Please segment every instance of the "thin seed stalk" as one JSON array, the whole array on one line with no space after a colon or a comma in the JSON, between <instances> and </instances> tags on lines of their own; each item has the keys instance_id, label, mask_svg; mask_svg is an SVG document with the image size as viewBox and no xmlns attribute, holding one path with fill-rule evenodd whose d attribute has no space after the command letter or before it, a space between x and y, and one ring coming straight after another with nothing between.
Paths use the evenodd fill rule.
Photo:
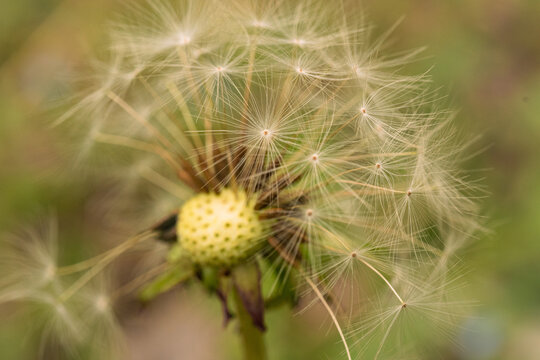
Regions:
<instances>
[{"instance_id":1,"label":"thin seed stalk","mask_svg":"<svg viewBox=\"0 0 540 360\"><path fill-rule=\"evenodd\" d=\"M251 317L247 311L237 291L235 289L233 296L238 322L238 328L244 360L267 360L268 358L264 338L264 333L254 325Z\"/></svg>"}]
</instances>

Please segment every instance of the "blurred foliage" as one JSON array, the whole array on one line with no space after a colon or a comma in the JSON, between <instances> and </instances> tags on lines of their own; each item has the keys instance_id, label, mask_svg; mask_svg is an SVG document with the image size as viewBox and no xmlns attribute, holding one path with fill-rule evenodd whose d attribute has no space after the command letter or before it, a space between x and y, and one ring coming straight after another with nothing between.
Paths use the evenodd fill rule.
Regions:
<instances>
[{"instance_id":1,"label":"blurred foliage","mask_svg":"<svg viewBox=\"0 0 540 360\"><path fill-rule=\"evenodd\" d=\"M456 346L440 356L447 359L540 359L540 166L540 21L540 2L536 0L480 0L472 1L388 0L384 1L364 1L368 21L376 25L375 33L382 33L404 15L403 20L392 37L391 49L405 49L427 45L426 58L407 67L406 71L421 71L433 64L434 86L451 95L448 102L459 109L458 123L465 135L481 134L477 148L485 148L467 166L471 169L479 169L490 195L484 200L487 227L493 229L492 233L480 236L462 257L471 271L465 275L470 287L470 298L477 301L475 312L463 325L469 329L457 335ZM87 176L75 178L65 169L70 155L62 152L60 132L50 127L50 108L63 97L72 95L68 80L75 65L88 60L91 44L99 44L105 34L100 32L108 14L118 6L116 1L19 0L1 2L0 10L0 230L13 229L18 222L32 221L32 215L54 208L60 221L63 256L68 263L84 256L100 234L100 218L91 210L109 185ZM312 359L324 354L331 358L341 351L340 345L324 336L329 325L320 326L317 311L298 317L283 316L288 310L282 308L269 314L269 339L272 359ZM13 321L21 309L0 308L0 359L36 359L39 340L29 335L26 322ZM221 336L204 344L209 350L199 359L231 357L237 354L231 328ZM205 300L200 293L187 299L202 322L214 322L212 329L219 329L219 304ZM170 340L184 335L168 334Z\"/></svg>"}]
</instances>

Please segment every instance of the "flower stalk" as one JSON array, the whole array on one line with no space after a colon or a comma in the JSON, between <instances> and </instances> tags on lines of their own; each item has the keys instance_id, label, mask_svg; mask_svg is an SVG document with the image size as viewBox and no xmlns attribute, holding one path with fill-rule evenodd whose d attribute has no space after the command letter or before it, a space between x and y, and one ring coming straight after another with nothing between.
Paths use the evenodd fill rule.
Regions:
<instances>
[{"instance_id":1,"label":"flower stalk","mask_svg":"<svg viewBox=\"0 0 540 360\"><path fill-rule=\"evenodd\" d=\"M234 304L238 321L238 328L243 356L243 360L264 360L268 359L264 336L264 333L261 329L254 325L252 317L248 312L237 290L235 290L233 296Z\"/></svg>"}]
</instances>

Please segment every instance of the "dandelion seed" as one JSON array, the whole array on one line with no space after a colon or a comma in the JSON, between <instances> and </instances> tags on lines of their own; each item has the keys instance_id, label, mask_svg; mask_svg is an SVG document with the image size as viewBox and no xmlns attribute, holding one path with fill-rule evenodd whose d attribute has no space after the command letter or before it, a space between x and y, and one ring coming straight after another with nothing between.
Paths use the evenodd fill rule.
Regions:
<instances>
[{"instance_id":1,"label":"dandelion seed","mask_svg":"<svg viewBox=\"0 0 540 360\"><path fill-rule=\"evenodd\" d=\"M296 38L292 40L292 43L299 46L300 47L304 46L306 43L307 42L303 39L298 39Z\"/></svg>"},{"instance_id":2,"label":"dandelion seed","mask_svg":"<svg viewBox=\"0 0 540 360\"><path fill-rule=\"evenodd\" d=\"M43 276L44 276L44 280L47 282L49 282L53 280L56 274L56 266L52 264L49 264L45 269Z\"/></svg>"},{"instance_id":3,"label":"dandelion seed","mask_svg":"<svg viewBox=\"0 0 540 360\"><path fill-rule=\"evenodd\" d=\"M191 37L183 33L179 33L177 36L177 44L182 46L185 45L189 44L191 41Z\"/></svg>"},{"instance_id":4,"label":"dandelion seed","mask_svg":"<svg viewBox=\"0 0 540 360\"><path fill-rule=\"evenodd\" d=\"M109 310L109 301L106 295L100 294L96 297L95 302L95 307L97 311L103 313Z\"/></svg>"},{"instance_id":5,"label":"dandelion seed","mask_svg":"<svg viewBox=\"0 0 540 360\"><path fill-rule=\"evenodd\" d=\"M268 27L268 24L267 24L263 21L258 20L254 20L252 23L253 26L263 28Z\"/></svg>"},{"instance_id":6,"label":"dandelion seed","mask_svg":"<svg viewBox=\"0 0 540 360\"><path fill-rule=\"evenodd\" d=\"M358 78L363 79L368 79L369 77L367 72L359 67L360 66L354 65L352 67L353 71L356 75Z\"/></svg>"}]
</instances>

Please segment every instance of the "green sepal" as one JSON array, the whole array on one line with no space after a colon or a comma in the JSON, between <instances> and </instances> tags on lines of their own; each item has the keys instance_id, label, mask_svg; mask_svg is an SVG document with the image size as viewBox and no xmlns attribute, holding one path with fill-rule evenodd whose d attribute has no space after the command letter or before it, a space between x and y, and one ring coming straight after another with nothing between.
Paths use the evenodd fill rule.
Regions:
<instances>
[{"instance_id":1,"label":"green sepal","mask_svg":"<svg viewBox=\"0 0 540 360\"><path fill-rule=\"evenodd\" d=\"M251 317L254 326L263 331L266 329L264 322L264 302L262 294L261 281L261 272L258 263L254 261L243 264L241 264L232 269L232 274L233 285L240 298L241 302L243 303L244 307Z\"/></svg>"},{"instance_id":2,"label":"green sepal","mask_svg":"<svg viewBox=\"0 0 540 360\"><path fill-rule=\"evenodd\" d=\"M226 327L231 319L232 319L233 315L230 310L229 301L229 296L231 292L232 286L232 281L230 276L223 275L219 277L218 286L215 291L216 294L221 303L223 316L223 326Z\"/></svg>"},{"instance_id":3,"label":"green sepal","mask_svg":"<svg viewBox=\"0 0 540 360\"><path fill-rule=\"evenodd\" d=\"M200 268L200 273L201 281L204 286L210 293L214 293L219 287L220 271L218 268L210 266L204 266Z\"/></svg>"},{"instance_id":4,"label":"green sepal","mask_svg":"<svg viewBox=\"0 0 540 360\"><path fill-rule=\"evenodd\" d=\"M271 266L268 261L260 258L259 262L261 270L264 274L261 283L263 297L266 309L278 306L282 304L288 304L292 306L296 305L298 301L298 295L296 291L296 271L293 269L282 268L281 266Z\"/></svg>"},{"instance_id":5,"label":"green sepal","mask_svg":"<svg viewBox=\"0 0 540 360\"><path fill-rule=\"evenodd\" d=\"M182 250L182 248L179 243L175 243L170 249L167 255L167 261L170 263L175 263L181 260L184 254Z\"/></svg>"},{"instance_id":6,"label":"green sepal","mask_svg":"<svg viewBox=\"0 0 540 360\"><path fill-rule=\"evenodd\" d=\"M190 279L194 274L193 266L187 262L180 262L175 264L171 264L165 273L164 273L158 277L149 284L143 288L139 295L139 299L144 302L147 302L153 299L157 296L171 289L175 286Z\"/></svg>"}]
</instances>

